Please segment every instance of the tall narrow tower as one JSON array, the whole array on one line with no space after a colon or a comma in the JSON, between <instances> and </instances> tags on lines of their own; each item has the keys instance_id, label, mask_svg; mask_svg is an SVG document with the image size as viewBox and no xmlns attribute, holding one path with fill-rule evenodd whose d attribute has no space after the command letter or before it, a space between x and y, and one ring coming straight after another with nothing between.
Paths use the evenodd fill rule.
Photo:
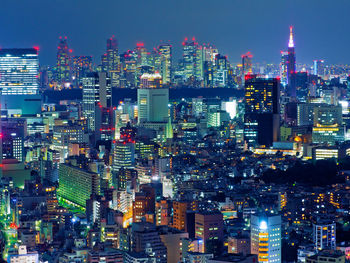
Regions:
<instances>
[{"instance_id":1,"label":"tall narrow tower","mask_svg":"<svg viewBox=\"0 0 350 263\"><path fill-rule=\"evenodd\" d=\"M68 48L67 39L67 37L62 38L61 36L59 39L59 43L57 49L57 56L56 71L57 69L56 76L56 80L60 83L58 84L63 84L70 83L71 81L71 57L70 52L71 54L72 50Z\"/></svg>"},{"instance_id":2,"label":"tall narrow tower","mask_svg":"<svg viewBox=\"0 0 350 263\"><path fill-rule=\"evenodd\" d=\"M288 46L288 50L287 73L288 94L288 95L294 98L296 97L296 82L295 78L296 68L295 62L296 62L295 54L294 37L293 32L293 28L291 25L290 29L290 33Z\"/></svg>"}]
</instances>

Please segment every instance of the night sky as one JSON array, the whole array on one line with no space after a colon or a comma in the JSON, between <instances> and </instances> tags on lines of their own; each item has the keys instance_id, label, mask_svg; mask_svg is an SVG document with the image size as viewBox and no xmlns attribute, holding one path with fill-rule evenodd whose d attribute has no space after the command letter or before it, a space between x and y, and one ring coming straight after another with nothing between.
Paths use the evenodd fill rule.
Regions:
<instances>
[{"instance_id":1,"label":"night sky","mask_svg":"<svg viewBox=\"0 0 350 263\"><path fill-rule=\"evenodd\" d=\"M311 64L313 59L324 59L330 63L350 63L349 43L350 39L350 0L124 0L0 0L0 48L41 46L40 58L41 64L55 64L56 48L59 36L67 36L70 48L74 50L74 55L93 55L96 63L104 51L106 38L116 34L121 51L133 48L137 41L144 41L147 48L153 48L162 40L170 40L174 47L175 55L179 56L183 38L195 36L200 43L211 43L218 47L221 53L228 56L230 61L238 62L241 54L250 51L254 56L254 61L263 62L278 62L281 50L287 46L289 26L295 26L295 37L297 61Z\"/></svg>"}]
</instances>

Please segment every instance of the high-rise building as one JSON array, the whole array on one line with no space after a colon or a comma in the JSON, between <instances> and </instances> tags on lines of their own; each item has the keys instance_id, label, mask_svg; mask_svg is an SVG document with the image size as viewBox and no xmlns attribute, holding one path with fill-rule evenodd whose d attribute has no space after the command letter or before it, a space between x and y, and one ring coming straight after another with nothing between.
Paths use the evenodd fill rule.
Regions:
<instances>
[{"instance_id":1,"label":"high-rise building","mask_svg":"<svg viewBox=\"0 0 350 263\"><path fill-rule=\"evenodd\" d=\"M107 44L106 63L106 69L110 78L112 87L119 87L120 85L120 58L118 54L118 44L116 38L113 36L107 40Z\"/></svg>"},{"instance_id":2,"label":"high-rise building","mask_svg":"<svg viewBox=\"0 0 350 263\"><path fill-rule=\"evenodd\" d=\"M33 95L38 94L39 83L38 80L39 73L38 48L29 48L27 49L0 49L0 90L2 90L2 95Z\"/></svg>"},{"instance_id":3,"label":"high-rise building","mask_svg":"<svg viewBox=\"0 0 350 263\"><path fill-rule=\"evenodd\" d=\"M26 123L25 119L12 118L8 119L1 119L1 131L2 147L2 155L4 159L11 158L17 159L20 162L24 161L24 139L26 135Z\"/></svg>"},{"instance_id":4,"label":"high-rise building","mask_svg":"<svg viewBox=\"0 0 350 263\"><path fill-rule=\"evenodd\" d=\"M281 51L281 55L280 72L281 84L285 87L288 83L288 75L287 77L288 69L288 52L286 51Z\"/></svg>"},{"instance_id":5,"label":"high-rise building","mask_svg":"<svg viewBox=\"0 0 350 263\"><path fill-rule=\"evenodd\" d=\"M196 43L194 36L191 42L188 42L188 38L185 38L185 40L183 43L183 71L184 79L187 80L194 77L200 80L203 78L203 54L202 49L199 45L197 41Z\"/></svg>"},{"instance_id":6,"label":"high-rise building","mask_svg":"<svg viewBox=\"0 0 350 263\"><path fill-rule=\"evenodd\" d=\"M134 141L130 138L126 138L125 140L124 138L114 142L113 145L114 149L113 150L113 159L112 170L115 175L117 174L119 170L123 168L126 169L133 168L135 163L135 141Z\"/></svg>"},{"instance_id":7,"label":"high-rise building","mask_svg":"<svg viewBox=\"0 0 350 263\"><path fill-rule=\"evenodd\" d=\"M202 240L204 247L204 251L200 252L217 252L222 245L223 239L224 237L223 232L224 228L223 223L223 214L220 212L212 213L214 212L206 213L201 212L195 214L195 237ZM213 248L209 251L208 247Z\"/></svg>"},{"instance_id":8,"label":"high-rise building","mask_svg":"<svg viewBox=\"0 0 350 263\"><path fill-rule=\"evenodd\" d=\"M82 208L86 208L86 200L90 199L92 194L99 195L100 193L100 178L99 174L81 168L72 161L71 163L60 164L59 169L59 183L58 196L62 199L69 204Z\"/></svg>"},{"instance_id":9,"label":"high-rise building","mask_svg":"<svg viewBox=\"0 0 350 263\"><path fill-rule=\"evenodd\" d=\"M314 60L313 71L313 73L314 75L323 77L325 73L325 69L324 60Z\"/></svg>"},{"instance_id":10,"label":"high-rise building","mask_svg":"<svg viewBox=\"0 0 350 263\"><path fill-rule=\"evenodd\" d=\"M158 52L160 56L160 69L161 69L160 73L162 77L163 83L168 84L171 82L172 78L172 45L168 44L162 44L158 46Z\"/></svg>"},{"instance_id":11,"label":"high-rise building","mask_svg":"<svg viewBox=\"0 0 350 263\"><path fill-rule=\"evenodd\" d=\"M287 73L287 80L288 86L287 93L290 97L295 98L296 96L296 82L295 78L296 68L296 62L295 49L293 35L293 28L291 25L290 30L290 34L288 46L288 50Z\"/></svg>"},{"instance_id":12,"label":"high-rise building","mask_svg":"<svg viewBox=\"0 0 350 263\"><path fill-rule=\"evenodd\" d=\"M153 122L167 122L169 114L168 112L169 94L169 90L166 88L158 88L159 84L159 78L152 78L153 82L150 78L145 79L141 78L144 84L145 88L141 88L137 90L138 102L138 123Z\"/></svg>"},{"instance_id":13,"label":"high-rise building","mask_svg":"<svg viewBox=\"0 0 350 263\"><path fill-rule=\"evenodd\" d=\"M73 79L76 84L81 84L82 78L88 73L92 71L92 57L90 56L74 56L73 59L73 66L72 64L73 70Z\"/></svg>"},{"instance_id":14,"label":"high-rise building","mask_svg":"<svg viewBox=\"0 0 350 263\"><path fill-rule=\"evenodd\" d=\"M149 61L148 59L149 55L145 46L143 42L138 42L136 45L136 49L135 47L134 51L136 55L136 62L138 67L141 66L145 66L149 65Z\"/></svg>"},{"instance_id":15,"label":"high-rise building","mask_svg":"<svg viewBox=\"0 0 350 263\"><path fill-rule=\"evenodd\" d=\"M243 76L244 76L248 74L252 74L252 57L253 57L251 53L250 52L246 52L248 53L242 55L242 70Z\"/></svg>"},{"instance_id":16,"label":"high-rise building","mask_svg":"<svg viewBox=\"0 0 350 263\"><path fill-rule=\"evenodd\" d=\"M158 73L151 74L145 73L141 76L140 80L141 88L148 89L154 89L161 88L162 86L162 76Z\"/></svg>"},{"instance_id":17,"label":"high-rise building","mask_svg":"<svg viewBox=\"0 0 350 263\"><path fill-rule=\"evenodd\" d=\"M272 142L279 140L279 122L280 118L279 101L279 79L275 78L266 78L255 75L247 75L245 78L245 104L244 127L244 137L249 146L253 146L257 144L264 145L272 145Z\"/></svg>"},{"instance_id":18,"label":"high-rise building","mask_svg":"<svg viewBox=\"0 0 350 263\"><path fill-rule=\"evenodd\" d=\"M83 79L83 113L84 117L88 120L88 127L90 131L94 131L100 127L96 127L96 108L101 106L102 107L111 107L111 88L107 76L107 72L91 72L86 75Z\"/></svg>"},{"instance_id":19,"label":"high-rise building","mask_svg":"<svg viewBox=\"0 0 350 263\"><path fill-rule=\"evenodd\" d=\"M281 255L281 215L256 215L252 214L251 217L251 254L255 254L258 255L258 262L273 262L280 263L282 262Z\"/></svg>"},{"instance_id":20,"label":"high-rise building","mask_svg":"<svg viewBox=\"0 0 350 263\"><path fill-rule=\"evenodd\" d=\"M69 86L72 80L71 57L72 50L68 48L67 39L67 37L62 38L61 36L59 39L59 43L57 49L57 53L56 74L56 79L60 85L63 85L67 87Z\"/></svg>"},{"instance_id":21,"label":"high-rise building","mask_svg":"<svg viewBox=\"0 0 350 263\"><path fill-rule=\"evenodd\" d=\"M336 144L336 142L340 142L344 141L344 128L342 125L342 110L341 106L327 105L319 105L318 107L314 107L313 118L312 141L315 143L322 143L332 145Z\"/></svg>"},{"instance_id":22,"label":"high-rise building","mask_svg":"<svg viewBox=\"0 0 350 263\"><path fill-rule=\"evenodd\" d=\"M324 221L320 221L313 225L313 238L315 249L319 250L330 249L334 250L336 247L336 225L334 222Z\"/></svg>"}]
</instances>

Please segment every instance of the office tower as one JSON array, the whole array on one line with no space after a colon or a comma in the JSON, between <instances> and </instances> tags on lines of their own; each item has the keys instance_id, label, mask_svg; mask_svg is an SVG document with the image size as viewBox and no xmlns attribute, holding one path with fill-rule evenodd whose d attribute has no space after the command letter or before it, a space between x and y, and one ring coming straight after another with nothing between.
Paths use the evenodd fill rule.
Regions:
<instances>
[{"instance_id":1,"label":"office tower","mask_svg":"<svg viewBox=\"0 0 350 263\"><path fill-rule=\"evenodd\" d=\"M342 125L342 110L341 106L327 105L318 105L320 106L314 107L313 118L312 141L315 143L322 143L330 145L334 145L338 142L344 141L344 128Z\"/></svg>"},{"instance_id":2,"label":"office tower","mask_svg":"<svg viewBox=\"0 0 350 263\"><path fill-rule=\"evenodd\" d=\"M69 164L69 162L59 165L59 183L58 196L63 200L69 204L84 209L86 208L86 201L90 198L92 194L99 195L100 193L100 178L99 174L90 171L86 169L80 168L73 159Z\"/></svg>"},{"instance_id":3,"label":"office tower","mask_svg":"<svg viewBox=\"0 0 350 263\"><path fill-rule=\"evenodd\" d=\"M251 217L251 227L250 231L251 243L251 254L255 254L258 255L258 262L273 262L280 263L282 262L281 257L281 215L256 215L252 214Z\"/></svg>"},{"instance_id":4,"label":"office tower","mask_svg":"<svg viewBox=\"0 0 350 263\"><path fill-rule=\"evenodd\" d=\"M25 156L24 155L24 139L26 136L26 123L25 119L11 118L9 119L5 118L1 120L1 128L2 150L2 157L5 159L12 159L12 158L16 159L20 162L24 161Z\"/></svg>"},{"instance_id":5,"label":"office tower","mask_svg":"<svg viewBox=\"0 0 350 263\"><path fill-rule=\"evenodd\" d=\"M88 135L86 129L83 125L75 124L69 122L63 125L55 125L53 129L53 150L58 151L59 155L60 162L64 162L64 159L68 157L69 151L73 149L72 144L77 144L88 143Z\"/></svg>"},{"instance_id":6,"label":"office tower","mask_svg":"<svg viewBox=\"0 0 350 263\"><path fill-rule=\"evenodd\" d=\"M215 57L215 65L214 69L213 76L214 85L217 87L223 87L227 86L228 82L228 70L229 64L226 56L223 56L219 54L218 53Z\"/></svg>"},{"instance_id":7,"label":"office tower","mask_svg":"<svg viewBox=\"0 0 350 263\"><path fill-rule=\"evenodd\" d=\"M336 224L333 222L328 221L324 220L320 220L315 224L313 224L313 238L315 249L319 250L330 249L334 250L336 247Z\"/></svg>"},{"instance_id":8,"label":"office tower","mask_svg":"<svg viewBox=\"0 0 350 263\"><path fill-rule=\"evenodd\" d=\"M162 44L158 46L158 51L160 58L160 72L164 84L168 84L171 82L172 78L172 45L170 44Z\"/></svg>"},{"instance_id":9,"label":"office tower","mask_svg":"<svg viewBox=\"0 0 350 263\"><path fill-rule=\"evenodd\" d=\"M190 232L188 229L187 222L188 221L187 214L188 211L196 211L198 207L198 203L195 201L174 201L173 204L173 227L179 230Z\"/></svg>"},{"instance_id":10,"label":"office tower","mask_svg":"<svg viewBox=\"0 0 350 263\"><path fill-rule=\"evenodd\" d=\"M325 69L324 60L314 60L313 69L313 74L317 76L323 77L325 73Z\"/></svg>"},{"instance_id":11,"label":"office tower","mask_svg":"<svg viewBox=\"0 0 350 263\"><path fill-rule=\"evenodd\" d=\"M120 58L118 54L118 44L116 38L113 36L107 40L107 44L106 63L106 71L108 72L111 82L111 86L114 87L119 87L120 83Z\"/></svg>"},{"instance_id":12,"label":"office tower","mask_svg":"<svg viewBox=\"0 0 350 263\"><path fill-rule=\"evenodd\" d=\"M153 82L149 77L145 80L141 77L143 79L144 83L148 83L145 88L141 88L137 90L138 100L138 123L151 122L167 122L169 114L168 113L169 94L169 90L165 88L156 88L158 84L159 78L154 79L158 81ZM154 82L156 84L150 84Z\"/></svg>"},{"instance_id":13,"label":"office tower","mask_svg":"<svg viewBox=\"0 0 350 263\"><path fill-rule=\"evenodd\" d=\"M194 39L193 37L191 42L188 42L188 38L185 38L185 40L183 43L183 71L184 79L187 80L192 77L192 78L195 77L199 79L203 78L202 77L203 65L203 60L202 51L199 46L198 42L195 41L195 37Z\"/></svg>"},{"instance_id":14,"label":"office tower","mask_svg":"<svg viewBox=\"0 0 350 263\"><path fill-rule=\"evenodd\" d=\"M120 81L121 88L122 87L128 88L131 87L135 87L136 79L136 75L135 77L137 65L137 53L129 50L120 56L121 60L122 72L122 77Z\"/></svg>"},{"instance_id":15,"label":"office tower","mask_svg":"<svg viewBox=\"0 0 350 263\"><path fill-rule=\"evenodd\" d=\"M67 37L62 38L61 36L59 39L59 43L57 49L57 53L56 74L56 81L61 85L63 85L68 88L72 80L71 77L72 72L71 67L71 54L72 50L68 48L67 39Z\"/></svg>"},{"instance_id":16,"label":"office tower","mask_svg":"<svg viewBox=\"0 0 350 263\"><path fill-rule=\"evenodd\" d=\"M269 146L274 141L278 141L279 137L279 112L280 114L279 105L279 80L276 78L267 78L259 77L256 75L247 75L245 82L245 104L244 127L244 137L249 146L253 146L257 144Z\"/></svg>"},{"instance_id":17,"label":"office tower","mask_svg":"<svg viewBox=\"0 0 350 263\"><path fill-rule=\"evenodd\" d=\"M73 70L73 79L77 85L80 85L82 81L82 78L88 73L92 71L92 56L74 56L73 59L73 66L72 64Z\"/></svg>"},{"instance_id":18,"label":"office tower","mask_svg":"<svg viewBox=\"0 0 350 263\"><path fill-rule=\"evenodd\" d=\"M146 89L155 89L162 88L162 76L158 73L151 74L145 73L141 76L140 81L140 87Z\"/></svg>"},{"instance_id":19,"label":"office tower","mask_svg":"<svg viewBox=\"0 0 350 263\"><path fill-rule=\"evenodd\" d=\"M123 139L118 140L113 143L113 159L112 170L115 175L116 175L118 171L122 168L126 169L133 168L135 163L135 142L131 138L127 138L127 139L123 138Z\"/></svg>"},{"instance_id":20,"label":"office tower","mask_svg":"<svg viewBox=\"0 0 350 263\"><path fill-rule=\"evenodd\" d=\"M27 49L0 49L0 90L2 90L2 95L33 95L38 94L39 83L38 80L39 73L38 48L29 48Z\"/></svg>"},{"instance_id":21,"label":"office tower","mask_svg":"<svg viewBox=\"0 0 350 263\"><path fill-rule=\"evenodd\" d=\"M295 49L293 35L293 28L291 25L290 30L290 34L288 46L288 51L287 70L287 82L288 84L287 93L290 97L295 98L296 96L296 85L295 81L296 65Z\"/></svg>"},{"instance_id":22,"label":"office tower","mask_svg":"<svg viewBox=\"0 0 350 263\"><path fill-rule=\"evenodd\" d=\"M251 53L250 52L246 52L248 53L242 55L242 71L243 77L248 74L252 74L252 57L253 57Z\"/></svg>"},{"instance_id":23,"label":"office tower","mask_svg":"<svg viewBox=\"0 0 350 263\"><path fill-rule=\"evenodd\" d=\"M147 216L150 215L153 217L150 223L155 223L155 189L151 186L147 184L144 184L140 186L140 192L136 193L135 194L135 199L133 203L133 222L141 222L143 218L147 220Z\"/></svg>"},{"instance_id":24,"label":"office tower","mask_svg":"<svg viewBox=\"0 0 350 263\"><path fill-rule=\"evenodd\" d=\"M221 212L209 212L207 213L201 212L195 214L195 237L202 240L203 242L204 251L200 252L210 252L220 253L220 249L222 245L224 237L223 232L224 228L223 223L223 216ZM208 247L212 248L209 251Z\"/></svg>"},{"instance_id":25,"label":"office tower","mask_svg":"<svg viewBox=\"0 0 350 263\"><path fill-rule=\"evenodd\" d=\"M101 106L102 107L111 107L111 89L107 75L105 72L91 72L86 75L83 79L83 115L88 121L88 127L90 131L94 131L98 128L95 123L96 121L96 108Z\"/></svg>"},{"instance_id":26,"label":"office tower","mask_svg":"<svg viewBox=\"0 0 350 263\"><path fill-rule=\"evenodd\" d=\"M288 83L288 52L286 51L281 51L281 55L280 72L281 83L285 88Z\"/></svg>"},{"instance_id":27,"label":"office tower","mask_svg":"<svg viewBox=\"0 0 350 263\"><path fill-rule=\"evenodd\" d=\"M149 55L145 46L143 42L139 42L136 44L136 48L134 50L136 57L136 59L137 67L144 66L145 66L149 65L148 56Z\"/></svg>"}]
</instances>

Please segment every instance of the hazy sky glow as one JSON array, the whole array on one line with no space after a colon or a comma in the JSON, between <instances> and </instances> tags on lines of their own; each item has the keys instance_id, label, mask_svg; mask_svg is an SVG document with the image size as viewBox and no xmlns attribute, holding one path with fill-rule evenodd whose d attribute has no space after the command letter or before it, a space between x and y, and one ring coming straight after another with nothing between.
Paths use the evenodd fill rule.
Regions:
<instances>
[{"instance_id":1,"label":"hazy sky glow","mask_svg":"<svg viewBox=\"0 0 350 263\"><path fill-rule=\"evenodd\" d=\"M162 40L170 40L174 47L176 56L180 54L181 43L185 36L195 36L200 43L210 42L218 47L222 54L227 55L232 62L238 62L241 54L249 51L253 53L255 61L278 62L281 50L287 46L289 26L294 25L297 62L310 63L314 59L323 59L331 63L350 63L349 43L350 39L350 0L125 0L0 0L0 48L40 46L40 54L41 64L54 64L56 57L56 48L59 36L67 36L70 48L74 50L74 55L93 55L96 62L105 49L105 40L113 34L117 37L121 51L134 48L137 41L144 41L147 48L151 49Z\"/></svg>"}]
</instances>

